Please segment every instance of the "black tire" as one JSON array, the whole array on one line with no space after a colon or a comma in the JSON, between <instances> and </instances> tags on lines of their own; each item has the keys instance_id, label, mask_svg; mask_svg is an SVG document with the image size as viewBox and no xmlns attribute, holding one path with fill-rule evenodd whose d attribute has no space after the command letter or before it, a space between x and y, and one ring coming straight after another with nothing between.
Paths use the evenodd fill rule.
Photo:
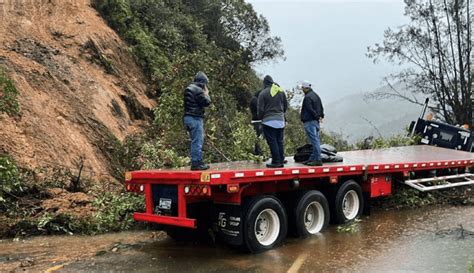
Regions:
<instances>
[{"instance_id":1,"label":"black tire","mask_svg":"<svg viewBox=\"0 0 474 273\"><path fill-rule=\"evenodd\" d=\"M283 206L279 200L272 196L262 196L247 200L248 204L244 220L243 234L244 236L244 244L247 250L253 253L257 253L271 249L281 244L287 236L287 216ZM266 228L262 229L258 230L258 228Z\"/></svg>"},{"instance_id":2,"label":"black tire","mask_svg":"<svg viewBox=\"0 0 474 273\"><path fill-rule=\"evenodd\" d=\"M328 227L330 217L329 206L328 202L326 198L321 192L314 190L308 191L301 194L298 199L297 204L293 209L294 218L293 218L296 236L301 237L307 237L316 234Z\"/></svg>"},{"instance_id":3,"label":"black tire","mask_svg":"<svg viewBox=\"0 0 474 273\"><path fill-rule=\"evenodd\" d=\"M341 185L338 189L336 194L332 201L332 210L331 214L333 222L337 224L343 224L348 223L353 221L362 214L364 207L364 202L362 190L359 184L352 180L348 180ZM349 204L344 204L345 202L349 202ZM343 207L346 205L346 208Z\"/></svg>"}]
</instances>

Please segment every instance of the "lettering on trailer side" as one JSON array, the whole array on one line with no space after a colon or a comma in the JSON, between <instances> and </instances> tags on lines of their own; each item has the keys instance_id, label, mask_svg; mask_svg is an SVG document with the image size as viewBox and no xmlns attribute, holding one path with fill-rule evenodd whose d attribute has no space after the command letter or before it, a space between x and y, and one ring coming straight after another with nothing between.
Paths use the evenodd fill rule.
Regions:
<instances>
[{"instance_id":1,"label":"lettering on trailer side","mask_svg":"<svg viewBox=\"0 0 474 273\"><path fill-rule=\"evenodd\" d=\"M240 224L240 217L238 217L230 216L229 219L230 220L229 223L230 226L238 227Z\"/></svg>"},{"instance_id":2,"label":"lettering on trailer side","mask_svg":"<svg viewBox=\"0 0 474 273\"><path fill-rule=\"evenodd\" d=\"M241 245L243 242L242 232L243 224L242 211L242 207L237 205L219 204L215 212L216 226L218 230L217 235L224 241L231 244L236 245Z\"/></svg>"},{"instance_id":3,"label":"lettering on trailer side","mask_svg":"<svg viewBox=\"0 0 474 273\"><path fill-rule=\"evenodd\" d=\"M224 212L219 212L218 221L218 223L219 227L224 228L226 227L227 219L225 217L226 213Z\"/></svg>"},{"instance_id":4,"label":"lettering on trailer side","mask_svg":"<svg viewBox=\"0 0 474 273\"><path fill-rule=\"evenodd\" d=\"M218 224L222 233L226 235L234 237L239 236L240 232L239 230L234 230L228 229L233 227L238 227L240 224L240 217L236 217L232 216L226 217L226 213L224 212L219 212L218 220ZM230 228L227 228L227 223L229 223L229 227Z\"/></svg>"}]
</instances>

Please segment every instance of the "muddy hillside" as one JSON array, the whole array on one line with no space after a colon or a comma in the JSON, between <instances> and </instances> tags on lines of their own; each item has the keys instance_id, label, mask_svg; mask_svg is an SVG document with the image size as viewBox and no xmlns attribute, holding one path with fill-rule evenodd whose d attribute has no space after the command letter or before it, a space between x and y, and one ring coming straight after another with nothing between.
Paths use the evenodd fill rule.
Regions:
<instances>
[{"instance_id":1,"label":"muddy hillside","mask_svg":"<svg viewBox=\"0 0 474 273\"><path fill-rule=\"evenodd\" d=\"M127 49L127 46L99 15L88 0L65 1L61 0L37 1L19 1L8 0L0 2L0 66L13 81L18 91L19 115L13 116L5 114L0 114L0 153L9 154L23 167L34 169L59 165L76 169L83 158L85 172L96 176L116 175L112 157L116 143L128 135L141 129L141 125L146 124L151 118L154 101L147 96L146 80Z\"/></svg>"}]
</instances>

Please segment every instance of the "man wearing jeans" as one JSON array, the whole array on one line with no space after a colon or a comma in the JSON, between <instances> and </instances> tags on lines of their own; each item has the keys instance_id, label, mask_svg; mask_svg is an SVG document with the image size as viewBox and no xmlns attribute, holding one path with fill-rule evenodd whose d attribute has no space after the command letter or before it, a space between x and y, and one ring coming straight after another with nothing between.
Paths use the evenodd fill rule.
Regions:
<instances>
[{"instance_id":1,"label":"man wearing jeans","mask_svg":"<svg viewBox=\"0 0 474 273\"><path fill-rule=\"evenodd\" d=\"M321 101L320 97L314 92L311 85L308 81L304 81L301 86L305 95L302 106L301 113L301 120L304 124L305 131L307 136L313 147L312 153L307 161L302 163L309 166L321 166L322 164L321 158L320 137L320 120L324 118L324 110Z\"/></svg>"},{"instance_id":2,"label":"man wearing jeans","mask_svg":"<svg viewBox=\"0 0 474 273\"><path fill-rule=\"evenodd\" d=\"M257 116L259 120L262 120L263 133L266 139L270 149L272 157L271 163L265 165L270 168L279 168L284 166L285 157L284 156L284 138L285 116L288 106L286 95L283 89L274 82L270 75L264 77L264 88L258 96L257 109Z\"/></svg>"},{"instance_id":3,"label":"man wearing jeans","mask_svg":"<svg viewBox=\"0 0 474 273\"><path fill-rule=\"evenodd\" d=\"M193 82L184 90L184 124L191 138L191 170L204 170L209 169L209 166L203 162L202 149L204 138L204 131L203 126L204 120L204 108L209 106L211 103L207 86L209 81L207 76L202 72L198 72L195 77Z\"/></svg>"}]
</instances>

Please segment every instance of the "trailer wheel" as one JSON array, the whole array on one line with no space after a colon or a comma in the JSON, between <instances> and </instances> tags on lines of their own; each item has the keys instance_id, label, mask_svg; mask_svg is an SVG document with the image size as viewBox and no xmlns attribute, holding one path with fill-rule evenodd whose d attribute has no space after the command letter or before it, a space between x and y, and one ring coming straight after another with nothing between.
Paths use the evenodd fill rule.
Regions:
<instances>
[{"instance_id":1,"label":"trailer wheel","mask_svg":"<svg viewBox=\"0 0 474 273\"><path fill-rule=\"evenodd\" d=\"M339 224L347 223L352 221L362 214L364 203L362 192L362 190L359 184L352 180L348 180L342 184L338 190L334 199L334 211L332 215L335 217L335 222Z\"/></svg>"},{"instance_id":2,"label":"trailer wheel","mask_svg":"<svg viewBox=\"0 0 474 273\"><path fill-rule=\"evenodd\" d=\"M262 196L249 200L247 212L245 216L244 231L244 237L245 245L250 252L260 252L271 249L276 246L282 243L287 234L287 217L284 209L280 201L274 197L270 196Z\"/></svg>"},{"instance_id":3,"label":"trailer wheel","mask_svg":"<svg viewBox=\"0 0 474 273\"><path fill-rule=\"evenodd\" d=\"M296 235L300 237L305 237L316 234L327 227L329 222L329 207L328 202L324 195L321 192L313 190L314 191L308 191L301 195L296 206L294 210L295 221Z\"/></svg>"}]
</instances>

